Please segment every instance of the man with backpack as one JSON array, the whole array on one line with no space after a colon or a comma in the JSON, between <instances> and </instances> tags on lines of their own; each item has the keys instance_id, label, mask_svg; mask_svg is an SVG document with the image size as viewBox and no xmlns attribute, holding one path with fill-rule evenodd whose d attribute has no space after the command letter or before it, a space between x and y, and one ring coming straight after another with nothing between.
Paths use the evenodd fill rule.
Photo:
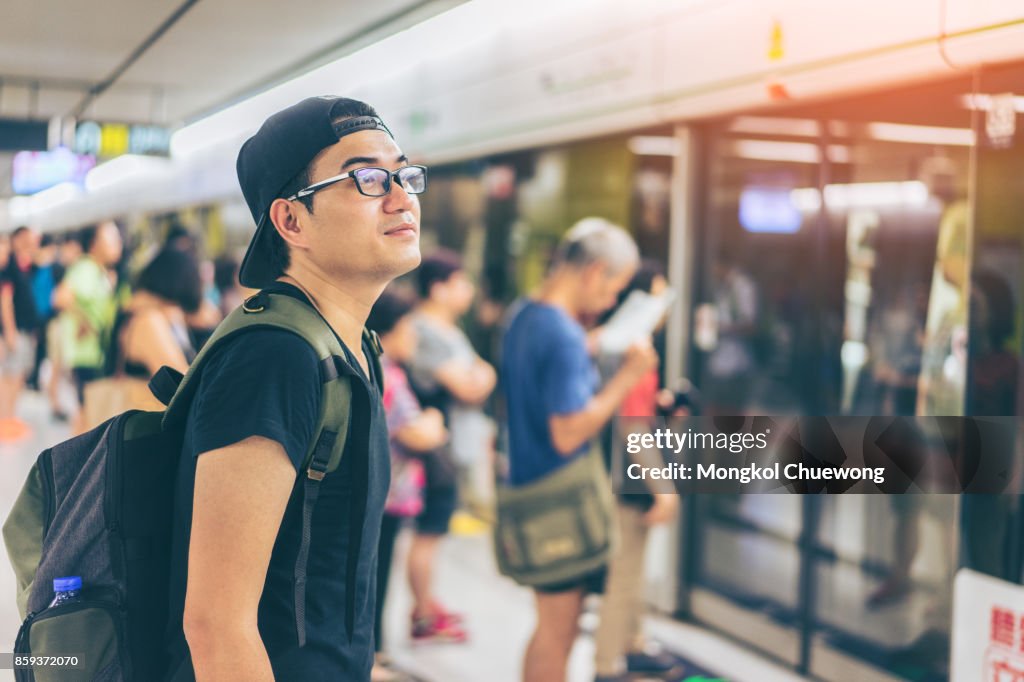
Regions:
<instances>
[{"instance_id":1,"label":"man with backpack","mask_svg":"<svg viewBox=\"0 0 1024 682\"><path fill-rule=\"evenodd\" d=\"M374 582L377 540L389 478L388 439L375 356L380 346L363 329L371 307L389 282L419 264L419 194L426 188L425 168L410 165L374 109L358 100L316 96L273 115L239 151L238 180L258 226L240 271L241 284L264 291L244 305L254 315L289 298L315 309L338 338L345 355L327 366L302 337L283 329L254 329L219 343L216 354L205 363L188 415L176 489L171 567L171 659L186 651L192 657L170 677L203 681L368 680L373 658ZM334 380L347 374L351 388L347 433L334 433L322 446L330 451L336 437L347 438L336 470L325 473L303 467L308 450L319 451L325 434L317 435L322 382Z\"/></svg>"},{"instance_id":2,"label":"man with backpack","mask_svg":"<svg viewBox=\"0 0 1024 682\"><path fill-rule=\"evenodd\" d=\"M368 680L373 660L374 588L378 538L390 475L388 437L382 398L381 340L364 326L371 307L389 282L419 264L419 194L426 190L426 168L409 164L376 112L364 102L336 97L315 97L272 115L242 147L237 164L239 183L258 226L240 270L241 284L261 291L227 315L184 374L164 366L148 384L166 411L130 411L41 452L4 524L3 538L17 581L19 610L24 617L13 650L37 658L81 651L74 679L121 679L127 682ZM33 679L31 670L18 670L18 681Z\"/></svg>"}]
</instances>

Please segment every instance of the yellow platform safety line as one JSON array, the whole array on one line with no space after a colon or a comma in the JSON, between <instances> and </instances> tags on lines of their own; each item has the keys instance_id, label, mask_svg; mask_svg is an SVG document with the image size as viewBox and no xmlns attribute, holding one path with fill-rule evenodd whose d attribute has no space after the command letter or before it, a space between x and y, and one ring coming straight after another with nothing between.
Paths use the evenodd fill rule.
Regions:
<instances>
[{"instance_id":1,"label":"yellow platform safety line","mask_svg":"<svg viewBox=\"0 0 1024 682\"><path fill-rule=\"evenodd\" d=\"M449 531L452 535L461 536L476 536L491 532L494 518L493 510L483 508L475 505L472 509L459 509L452 516L449 527Z\"/></svg>"}]
</instances>

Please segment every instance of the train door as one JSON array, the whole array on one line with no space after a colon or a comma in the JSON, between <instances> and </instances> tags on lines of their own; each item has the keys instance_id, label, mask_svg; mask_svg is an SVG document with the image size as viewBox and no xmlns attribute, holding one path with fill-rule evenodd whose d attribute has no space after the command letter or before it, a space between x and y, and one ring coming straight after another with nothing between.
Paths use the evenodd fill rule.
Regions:
<instances>
[{"instance_id":1,"label":"train door","mask_svg":"<svg viewBox=\"0 0 1024 682\"><path fill-rule=\"evenodd\" d=\"M699 304L694 313L693 366L710 411L719 414L963 414L967 392L967 354L974 139L969 101L974 85L969 77L802 107L731 118L708 126ZM823 679L883 679L894 672L918 679L944 675L948 653L950 596L957 559L957 496L829 497L751 496L701 496L690 502L689 609L695 616Z\"/></svg>"},{"instance_id":2,"label":"train door","mask_svg":"<svg viewBox=\"0 0 1024 682\"><path fill-rule=\"evenodd\" d=\"M821 174L818 121L800 118L743 116L709 125L704 139L706 183L703 192L703 218L698 220L700 249L694 319L692 373L708 412L715 414L800 414L811 410L818 390L814 367L821 361L814 336L817 332L814 299L819 281L815 215L802 213L790 196L803 188L817 188ZM798 641L790 626L799 607L801 499L783 496L702 496L690 499L691 536L696 540L688 556L694 585L689 595L689 608L700 619L767 648L794 666L799 662Z\"/></svg>"}]
</instances>

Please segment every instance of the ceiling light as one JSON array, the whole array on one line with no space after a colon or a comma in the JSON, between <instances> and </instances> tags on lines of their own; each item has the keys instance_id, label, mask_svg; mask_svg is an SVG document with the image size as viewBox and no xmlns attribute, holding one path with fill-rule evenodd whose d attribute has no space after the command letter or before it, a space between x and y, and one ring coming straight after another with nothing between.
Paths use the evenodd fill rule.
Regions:
<instances>
[{"instance_id":1,"label":"ceiling light","mask_svg":"<svg viewBox=\"0 0 1024 682\"><path fill-rule=\"evenodd\" d=\"M985 111L990 111L993 106L993 95L987 94L967 94L960 97L961 106L970 110ZM1014 108L1017 113L1024 113L1024 96L1013 96Z\"/></svg>"},{"instance_id":2,"label":"ceiling light","mask_svg":"<svg viewBox=\"0 0 1024 682\"><path fill-rule=\"evenodd\" d=\"M811 119L742 116L734 118L730 123L728 130L735 133L791 136L816 137L820 134L820 127L818 121Z\"/></svg>"},{"instance_id":3,"label":"ceiling light","mask_svg":"<svg viewBox=\"0 0 1024 682\"><path fill-rule=\"evenodd\" d=\"M854 208L868 207L873 208L899 207L908 208L921 208L928 204L930 196L927 186L919 181L907 181L903 182L885 182L834 184L826 185L824 192L826 204L829 209L838 211ZM821 198L817 188L799 188L791 191L790 195L792 202L801 212L810 213L819 211L821 207Z\"/></svg>"},{"instance_id":4,"label":"ceiling light","mask_svg":"<svg viewBox=\"0 0 1024 682\"><path fill-rule=\"evenodd\" d=\"M758 160L795 162L796 163L818 163L820 159L818 146L812 143L780 142L774 141L738 140L732 143L731 148L734 155L743 158Z\"/></svg>"},{"instance_id":5,"label":"ceiling light","mask_svg":"<svg viewBox=\"0 0 1024 682\"><path fill-rule=\"evenodd\" d=\"M816 164L821 162L820 145L807 142L792 142L753 140L735 140L730 145L730 154L736 157L757 160ZM852 158L850 147L839 145L830 145L827 147L829 160L835 163L850 163Z\"/></svg>"},{"instance_id":6,"label":"ceiling light","mask_svg":"<svg viewBox=\"0 0 1024 682\"><path fill-rule=\"evenodd\" d=\"M874 122L867 124L867 133L869 137L876 140L917 144L967 146L975 145L975 136L972 130L965 128L958 128Z\"/></svg>"},{"instance_id":7,"label":"ceiling light","mask_svg":"<svg viewBox=\"0 0 1024 682\"><path fill-rule=\"evenodd\" d=\"M677 156L680 152L680 147L679 140L674 137L668 136L634 136L628 139L627 145L630 151L635 155L648 156Z\"/></svg>"}]
</instances>

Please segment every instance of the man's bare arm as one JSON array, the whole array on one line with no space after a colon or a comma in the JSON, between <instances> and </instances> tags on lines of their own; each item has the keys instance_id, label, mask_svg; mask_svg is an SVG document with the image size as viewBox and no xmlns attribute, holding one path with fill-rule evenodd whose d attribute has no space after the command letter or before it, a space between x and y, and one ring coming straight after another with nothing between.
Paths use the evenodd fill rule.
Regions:
<instances>
[{"instance_id":1,"label":"man's bare arm","mask_svg":"<svg viewBox=\"0 0 1024 682\"><path fill-rule=\"evenodd\" d=\"M198 682L214 681L271 682L275 678L257 626L258 604L263 591L272 550L296 476L295 469L280 443L261 437L252 437L233 445L202 454L197 461L184 617L184 628Z\"/></svg>"},{"instance_id":2,"label":"man's bare arm","mask_svg":"<svg viewBox=\"0 0 1024 682\"><path fill-rule=\"evenodd\" d=\"M496 373L493 367L482 359L476 358L472 363L456 360L450 361L440 366L435 373L435 379L460 402L473 405L480 404L487 400L494 389L496 384Z\"/></svg>"},{"instance_id":3,"label":"man's bare arm","mask_svg":"<svg viewBox=\"0 0 1024 682\"><path fill-rule=\"evenodd\" d=\"M13 293L13 287L5 282L0 288L0 334L2 334L0 341L4 341L11 346L10 351L13 352L13 347L16 337L16 323L14 314Z\"/></svg>"},{"instance_id":4,"label":"man's bare arm","mask_svg":"<svg viewBox=\"0 0 1024 682\"><path fill-rule=\"evenodd\" d=\"M445 427L442 413L435 408L427 408L412 420L393 432L393 438L404 447L414 452L428 452L441 446L448 440L448 433Z\"/></svg>"},{"instance_id":5,"label":"man's bare arm","mask_svg":"<svg viewBox=\"0 0 1024 682\"><path fill-rule=\"evenodd\" d=\"M608 421L612 418L631 389L646 372L657 367L658 357L650 342L633 345L627 352L622 367L586 405L582 410L569 414L551 416L548 421L552 444L558 453L565 456L571 455L583 445L597 435Z\"/></svg>"}]
</instances>

